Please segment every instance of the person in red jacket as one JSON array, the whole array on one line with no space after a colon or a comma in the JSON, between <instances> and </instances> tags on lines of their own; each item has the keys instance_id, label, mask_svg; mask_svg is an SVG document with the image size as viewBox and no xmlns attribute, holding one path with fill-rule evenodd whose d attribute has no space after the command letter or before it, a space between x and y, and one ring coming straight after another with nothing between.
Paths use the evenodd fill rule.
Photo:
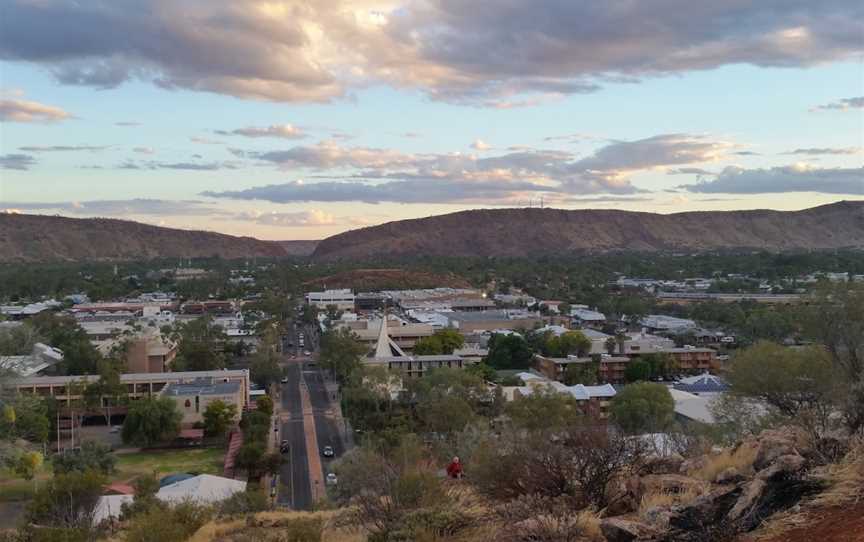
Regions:
<instances>
[{"instance_id":1,"label":"person in red jacket","mask_svg":"<svg viewBox=\"0 0 864 542\"><path fill-rule=\"evenodd\" d=\"M448 476L455 479L460 479L463 475L463 469L459 457L454 457L447 467L446 470Z\"/></svg>"}]
</instances>

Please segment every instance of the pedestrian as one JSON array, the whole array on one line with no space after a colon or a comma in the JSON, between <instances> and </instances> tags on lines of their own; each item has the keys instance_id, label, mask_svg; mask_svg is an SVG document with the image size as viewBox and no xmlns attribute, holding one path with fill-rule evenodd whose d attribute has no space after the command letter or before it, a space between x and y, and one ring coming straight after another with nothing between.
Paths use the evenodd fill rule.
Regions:
<instances>
[{"instance_id":1,"label":"pedestrian","mask_svg":"<svg viewBox=\"0 0 864 542\"><path fill-rule=\"evenodd\" d=\"M457 479L461 479L463 476L463 470L462 465L458 456L454 456L452 460L446 469L447 474L450 478Z\"/></svg>"}]
</instances>

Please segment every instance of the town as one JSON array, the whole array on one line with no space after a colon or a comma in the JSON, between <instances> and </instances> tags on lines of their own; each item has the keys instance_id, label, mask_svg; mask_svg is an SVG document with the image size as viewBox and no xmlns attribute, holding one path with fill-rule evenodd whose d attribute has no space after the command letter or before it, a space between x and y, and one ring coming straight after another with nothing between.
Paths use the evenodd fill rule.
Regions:
<instances>
[{"instance_id":1,"label":"town","mask_svg":"<svg viewBox=\"0 0 864 542\"><path fill-rule=\"evenodd\" d=\"M623 434L650 438L651 453L663 458L685 455L699 445L731 443L782 411L769 389L760 389L748 364L808 352L815 339L795 321L816 305L824 288L864 288L864 274L821 270L770 281L743 274L677 280L628 277L616 272L597 285L593 305L578 298L544 299L500 276L480 287L465 285L358 291L354 288L277 290L269 285L284 264L246 262L226 270L181 266L148 272L164 289L143 292L138 276L122 276L116 265L102 272L108 282L124 284L130 295L92 299L85 291L5 302L0 308L0 368L4 374L5 435L28 443L8 456L5 479L0 483L0 512L12 523L49 480L48 462L57 477L96 468L99 478L88 514L93 525L117 525L144 497L166 503L192 501L221 510L318 509L325 503L349 503L364 491L357 487L361 457L403 445L407 434L437 457L459 457L458 474L485 468L463 439L520 427L558 427L579 418L586 427L617 427ZM731 309L745 312L744 325L721 315ZM101 279L90 275L90 292ZM362 282L379 273L366 269Z\"/></svg>"}]
</instances>

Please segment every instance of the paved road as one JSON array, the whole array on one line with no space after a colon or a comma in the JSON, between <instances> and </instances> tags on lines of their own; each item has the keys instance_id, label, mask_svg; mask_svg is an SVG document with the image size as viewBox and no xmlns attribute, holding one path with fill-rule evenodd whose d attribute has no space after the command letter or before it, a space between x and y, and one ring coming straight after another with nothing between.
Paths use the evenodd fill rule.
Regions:
<instances>
[{"instance_id":1,"label":"paved road","mask_svg":"<svg viewBox=\"0 0 864 542\"><path fill-rule=\"evenodd\" d=\"M295 509L311 509L312 504L312 498L308 468L308 460L305 439L300 392L300 366L295 363L291 363L286 366L288 383L282 385L282 413L290 415L290 420L281 423L281 439L289 441L290 451L280 471L280 479L281 483L278 500L279 504L288 505Z\"/></svg>"},{"instance_id":2,"label":"paved road","mask_svg":"<svg viewBox=\"0 0 864 542\"><path fill-rule=\"evenodd\" d=\"M319 448L321 450L328 445L333 446L335 458L322 458L325 475L329 472L329 464L344 453L345 448L337 422L333 419L331 408L335 406L331 404L325 387L323 373L317 369L304 371L304 378L308 386L313 409Z\"/></svg>"}]
</instances>

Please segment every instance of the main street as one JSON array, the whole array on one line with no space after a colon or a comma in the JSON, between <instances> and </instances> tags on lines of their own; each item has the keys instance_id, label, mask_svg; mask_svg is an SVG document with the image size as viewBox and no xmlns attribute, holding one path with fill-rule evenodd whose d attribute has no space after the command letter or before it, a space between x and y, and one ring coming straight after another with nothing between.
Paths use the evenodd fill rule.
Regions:
<instances>
[{"instance_id":1,"label":"main street","mask_svg":"<svg viewBox=\"0 0 864 542\"><path fill-rule=\"evenodd\" d=\"M312 485L316 476L310 476L310 459L317 469L319 458L324 475L330 472L329 464L343 453L345 449L337 421L338 403L331 402L326 388L324 376L316 361L317 355L314 350L318 343L317 333L309 327L296 329L290 320L287 326L287 332L283 338L283 367L287 382L281 384L280 439L287 440L290 448L281 467L278 504L296 509L311 509L315 499ZM311 427L304 427L302 387L307 389L311 405L315 436L311 437ZM321 454L325 446L333 446L335 458L326 458ZM299 332L304 334L304 347L299 347ZM313 449L317 458L308 457ZM307 438L315 438L316 442L307 442ZM310 356L304 355L306 351L310 351Z\"/></svg>"}]
</instances>

